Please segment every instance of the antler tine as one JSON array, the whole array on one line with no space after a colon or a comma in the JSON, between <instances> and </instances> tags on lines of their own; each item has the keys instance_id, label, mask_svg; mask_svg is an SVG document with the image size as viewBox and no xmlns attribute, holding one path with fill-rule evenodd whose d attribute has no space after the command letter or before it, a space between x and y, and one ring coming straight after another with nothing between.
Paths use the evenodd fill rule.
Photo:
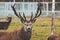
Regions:
<instances>
[{"instance_id":1,"label":"antler tine","mask_svg":"<svg viewBox=\"0 0 60 40\"><path fill-rule=\"evenodd\" d=\"M33 12L31 12L31 19L29 20L32 20L33 16Z\"/></svg>"},{"instance_id":2,"label":"antler tine","mask_svg":"<svg viewBox=\"0 0 60 40\"><path fill-rule=\"evenodd\" d=\"M40 13L38 14L37 12L36 18L40 16L41 14L41 9L39 7Z\"/></svg>"},{"instance_id":3,"label":"antler tine","mask_svg":"<svg viewBox=\"0 0 60 40\"><path fill-rule=\"evenodd\" d=\"M16 11L14 7L15 5L14 3L13 7L11 4L12 9L17 17L19 17L19 16Z\"/></svg>"},{"instance_id":4,"label":"antler tine","mask_svg":"<svg viewBox=\"0 0 60 40\"><path fill-rule=\"evenodd\" d=\"M32 18L31 21L33 21L34 20L35 23L37 17L39 17L41 14L40 4L38 3L38 8L37 8L37 11L35 15L35 17L33 17L33 14L31 15L31 18ZM32 17L33 17L33 18Z\"/></svg>"},{"instance_id":5,"label":"antler tine","mask_svg":"<svg viewBox=\"0 0 60 40\"><path fill-rule=\"evenodd\" d=\"M25 17L25 14L23 13L23 17L21 15L19 11L19 16L16 11L15 8L14 8L15 4L13 6L11 5L12 9L13 9L15 15L20 18L21 21L22 21L22 23L26 21L26 17ZM24 18L23 18L24 17ZM25 19L24 19L25 18Z\"/></svg>"},{"instance_id":6,"label":"antler tine","mask_svg":"<svg viewBox=\"0 0 60 40\"><path fill-rule=\"evenodd\" d=\"M13 6L17 5L15 4L14 2Z\"/></svg>"},{"instance_id":7,"label":"antler tine","mask_svg":"<svg viewBox=\"0 0 60 40\"><path fill-rule=\"evenodd\" d=\"M37 5L38 6L36 16L38 15L39 9L41 14L40 4L39 1Z\"/></svg>"},{"instance_id":8,"label":"antler tine","mask_svg":"<svg viewBox=\"0 0 60 40\"><path fill-rule=\"evenodd\" d=\"M23 16L26 22L26 18L24 13L23 12Z\"/></svg>"},{"instance_id":9,"label":"antler tine","mask_svg":"<svg viewBox=\"0 0 60 40\"><path fill-rule=\"evenodd\" d=\"M40 12L38 16L38 18L41 14L41 10L40 8Z\"/></svg>"},{"instance_id":10,"label":"antler tine","mask_svg":"<svg viewBox=\"0 0 60 40\"><path fill-rule=\"evenodd\" d=\"M19 11L19 17L22 22L25 21L21 15Z\"/></svg>"},{"instance_id":11,"label":"antler tine","mask_svg":"<svg viewBox=\"0 0 60 40\"><path fill-rule=\"evenodd\" d=\"M40 4L38 3L37 13L36 13L34 18L36 18L40 16L41 14ZM39 12L40 9L40 14ZM38 13L39 13L39 14L38 15Z\"/></svg>"}]
</instances>

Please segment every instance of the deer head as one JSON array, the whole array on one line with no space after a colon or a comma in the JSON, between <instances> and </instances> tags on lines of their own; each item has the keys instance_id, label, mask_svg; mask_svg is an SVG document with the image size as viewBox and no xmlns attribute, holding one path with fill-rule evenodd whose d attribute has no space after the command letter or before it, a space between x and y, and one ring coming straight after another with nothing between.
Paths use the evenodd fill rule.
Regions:
<instances>
[{"instance_id":1,"label":"deer head","mask_svg":"<svg viewBox=\"0 0 60 40\"><path fill-rule=\"evenodd\" d=\"M38 16L39 17L41 15L41 11L39 3L38 6L37 11L34 17L33 18L33 13L31 13L31 19L29 20L27 20L25 15L24 12L22 17L20 13L18 14L15 9L15 4L12 6L11 6L15 14L21 21L24 25L23 24L25 31L29 31L28 32L32 30L32 22L33 24L36 20Z\"/></svg>"}]
</instances>

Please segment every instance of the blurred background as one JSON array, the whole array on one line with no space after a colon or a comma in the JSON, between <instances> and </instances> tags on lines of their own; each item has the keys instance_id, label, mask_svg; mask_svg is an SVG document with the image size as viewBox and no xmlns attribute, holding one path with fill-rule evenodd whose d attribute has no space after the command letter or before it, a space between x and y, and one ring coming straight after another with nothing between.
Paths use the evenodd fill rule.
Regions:
<instances>
[{"instance_id":1,"label":"blurred background","mask_svg":"<svg viewBox=\"0 0 60 40\"><path fill-rule=\"evenodd\" d=\"M40 2L40 6L42 10L42 16L50 16L52 12L52 0L0 0L0 16L2 16L13 15L14 17L14 13L12 9L11 8L11 4L12 6L15 2L16 4L16 10L17 12L21 12L22 15L23 11L27 16L30 16L32 11L35 15L36 12L38 1ZM55 14L55 18L56 17L60 18L60 0L55 0L55 12L54 10Z\"/></svg>"}]
</instances>

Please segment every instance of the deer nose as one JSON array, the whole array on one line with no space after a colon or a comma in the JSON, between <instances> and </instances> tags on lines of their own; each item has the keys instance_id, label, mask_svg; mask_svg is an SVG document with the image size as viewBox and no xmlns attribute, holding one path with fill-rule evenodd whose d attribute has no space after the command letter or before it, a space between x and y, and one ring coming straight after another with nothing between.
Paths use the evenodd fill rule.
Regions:
<instances>
[{"instance_id":1,"label":"deer nose","mask_svg":"<svg viewBox=\"0 0 60 40\"><path fill-rule=\"evenodd\" d=\"M30 29L32 28L27 28Z\"/></svg>"},{"instance_id":2,"label":"deer nose","mask_svg":"<svg viewBox=\"0 0 60 40\"><path fill-rule=\"evenodd\" d=\"M31 28L28 28L27 31L30 32L31 30Z\"/></svg>"}]
</instances>

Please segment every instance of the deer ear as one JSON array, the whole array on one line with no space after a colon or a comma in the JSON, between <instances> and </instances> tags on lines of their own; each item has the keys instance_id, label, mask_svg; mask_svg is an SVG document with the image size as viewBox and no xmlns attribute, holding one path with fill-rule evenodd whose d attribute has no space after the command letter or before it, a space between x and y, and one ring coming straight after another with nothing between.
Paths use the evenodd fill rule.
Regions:
<instances>
[{"instance_id":1,"label":"deer ear","mask_svg":"<svg viewBox=\"0 0 60 40\"><path fill-rule=\"evenodd\" d=\"M33 23L37 20L35 19L31 21Z\"/></svg>"}]
</instances>

